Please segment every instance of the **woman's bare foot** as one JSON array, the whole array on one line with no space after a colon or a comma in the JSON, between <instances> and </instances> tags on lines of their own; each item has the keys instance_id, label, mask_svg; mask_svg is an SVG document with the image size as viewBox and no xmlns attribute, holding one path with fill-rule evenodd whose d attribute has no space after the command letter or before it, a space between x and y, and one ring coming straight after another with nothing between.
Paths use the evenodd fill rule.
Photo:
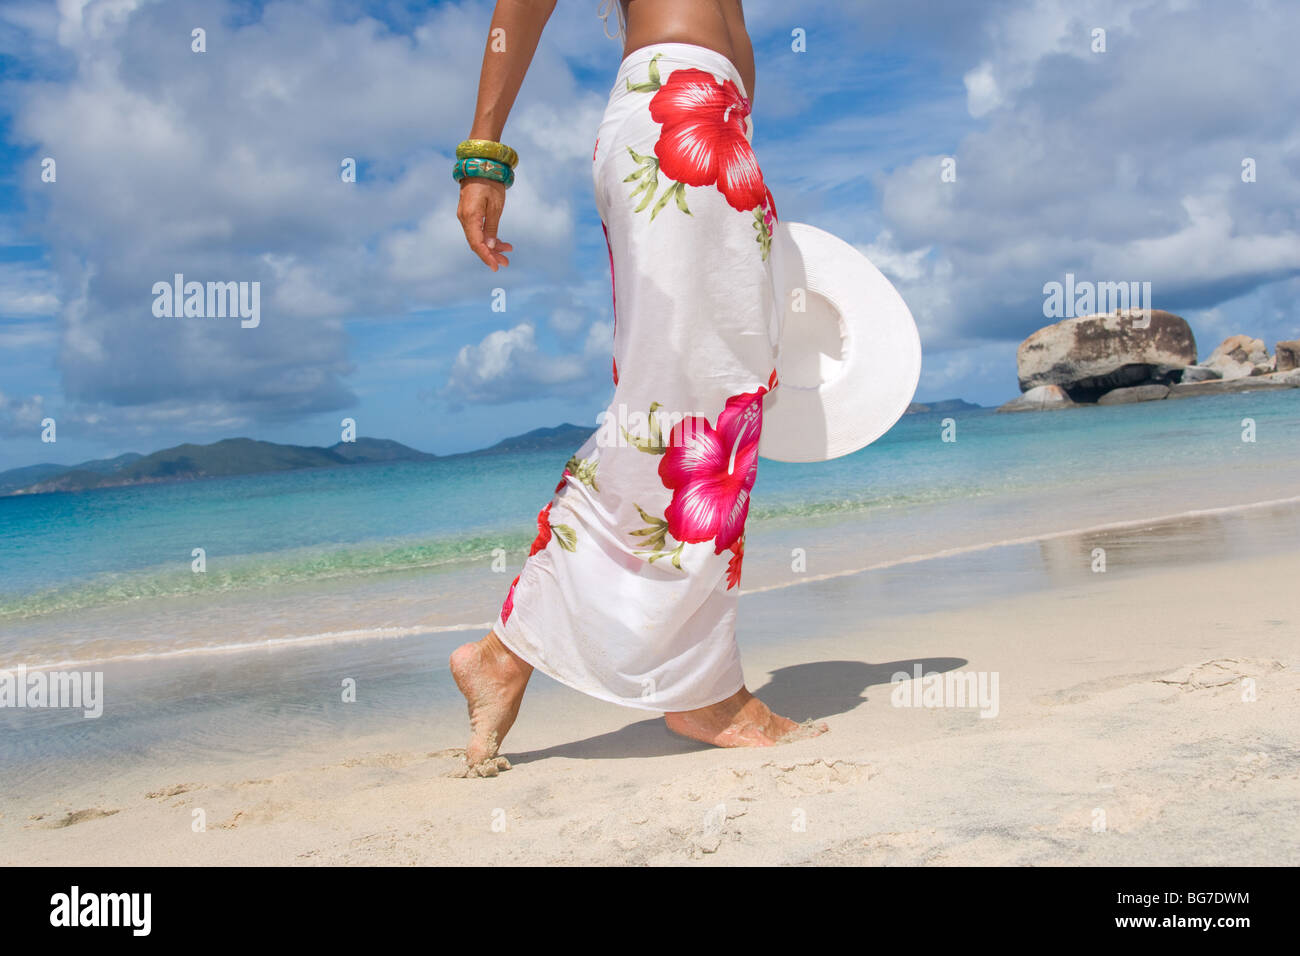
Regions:
<instances>
[{"instance_id":1,"label":"woman's bare foot","mask_svg":"<svg viewBox=\"0 0 1300 956\"><path fill-rule=\"evenodd\" d=\"M493 776L511 767L505 757L498 756L498 749L516 719L525 690L533 668L507 648L492 630L484 639L459 646L449 658L450 669L457 685L467 701L471 727L470 741L466 749L466 776Z\"/></svg>"},{"instance_id":2,"label":"woman's bare foot","mask_svg":"<svg viewBox=\"0 0 1300 956\"><path fill-rule=\"evenodd\" d=\"M800 724L773 713L764 703L743 687L736 694L716 704L690 711L665 713L665 721L670 730L683 736L721 747L754 747L769 746L820 735L829 729L826 724L809 722Z\"/></svg>"}]
</instances>

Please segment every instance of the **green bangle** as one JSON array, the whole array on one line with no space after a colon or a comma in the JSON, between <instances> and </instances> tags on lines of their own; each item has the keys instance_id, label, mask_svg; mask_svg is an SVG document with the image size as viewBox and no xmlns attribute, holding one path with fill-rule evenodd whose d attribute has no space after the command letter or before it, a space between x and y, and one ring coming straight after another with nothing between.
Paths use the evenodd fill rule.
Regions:
<instances>
[{"instance_id":1,"label":"green bangle","mask_svg":"<svg viewBox=\"0 0 1300 956\"><path fill-rule=\"evenodd\" d=\"M459 144L456 149L456 157L461 158L487 158L502 162L514 169L518 162L518 153L513 149L497 141L467 139Z\"/></svg>"},{"instance_id":2,"label":"green bangle","mask_svg":"<svg viewBox=\"0 0 1300 956\"><path fill-rule=\"evenodd\" d=\"M453 169L453 178L458 182L467 177L473 177L484 178L503 183L508 189L514 183L514 171L506 164L495 160L479 157L469 157L458 159Z\"/></svg>"}]
</instances>

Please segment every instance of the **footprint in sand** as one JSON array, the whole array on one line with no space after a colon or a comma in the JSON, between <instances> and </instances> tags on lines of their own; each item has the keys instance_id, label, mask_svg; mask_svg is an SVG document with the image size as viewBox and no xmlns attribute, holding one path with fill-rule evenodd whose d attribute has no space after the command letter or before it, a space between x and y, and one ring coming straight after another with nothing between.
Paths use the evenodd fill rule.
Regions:
<instances>
[{"instance_id":1,"label":"footprint in sand","mask_svg":"<svg viewBox=\"0 0 1300 956\"><path fill-rule=\"evenodd\" d=\"M217 825L221 829L234 829L238 828L240 821L246 816L243 810L237 810L229 819Z\"/></svg>"},{"instance_id":2,"label":"footprint in sand","mask_svg":"<svg viewBox=\"0 0 1300 956\"><path fill-rule=\"evenodd\" d=\"M843 760L827 760L819 758L808 762L769 762L762 765L762 769L768 773L781 789L802 795L830 793L838 789L864 781L869 778L870 768L866 765Z\"/></svg>"},{"instance_id":3,"label":"footprint in sand","mask_svg":"<svg viewBox=\"0 0 1300 956\"><path fill-rule=\"evenodd\" d=\"M120 811L116 809L106 810L102 808L89 808L67 813L63 816L40 824L41 828L54 829L64 828L88 821L114 815ZM36 815L30 818L35 821L45 821L45 815Z\"/></svg>"},{"instance_id":4,"label":"footprint in sand","mask_svg":"<svg viewBox=\"0 0 1300 956\"><path fill-rule=\"evenodd\" d=\"M166 798L181 795L199 789L203 789L203 784L191 783L181 783L174 786L146 793L146 799L155 799Z\"/></svg>"},{"instance_id":5,"label":"footprint in sand","mask_svg":"<svg viewBox=\"0 0 1300 956\"><path fill-rule=\"evenodd\" d=\"M1174 686L1187 691L1227 686L1239 681L1244 677L1285 669L1286 665L1277 660L1221 658L1186 666L1164 677L1157 679L1156 683Z\"/></svg>"}]
</instances>

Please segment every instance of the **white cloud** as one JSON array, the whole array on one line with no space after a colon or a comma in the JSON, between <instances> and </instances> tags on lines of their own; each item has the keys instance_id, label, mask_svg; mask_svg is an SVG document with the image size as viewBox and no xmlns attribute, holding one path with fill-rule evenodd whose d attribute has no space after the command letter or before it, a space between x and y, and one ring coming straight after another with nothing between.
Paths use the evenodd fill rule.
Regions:
<instances>
[{"instance_id":1,"label":"white cloud","mask_svg":"<svg viewBox=\"0 0 1300 956\"><path fill-rule=\"evenodd\" d=\"M580 310L569 308L557 308L551 313L548 323L551 328L562 336L573 336L584 326L586 319Z\"/></svg>"},{"instance_id":2,"label":"white cloud","mask_svg":"<svg viewBox=\"0 0 1300 956\"><path fill-rule=\"evenodd\" d=\"M964 74L963 81L967 91L968 110L973 117L981 117L1000 105L1002 101L991 64L986 62Z\"/></svg>"},{"instance_id":3,"label":"white cloud","mask_svg":"<svg viewBox=\"0 0 1300 956\"><path fill-rule=\"evenodd\" d=\"M936 153L923 153L878 176L881 218L873 251L887 264L926 333L927 346L973 339L1014 343L1041 324L1042 284L1068 273L1095 281L1151 281L1156 306L1194 314L1300 272L1300 178L1286 172L1300 167L1294 124L1281 118L1300 115L1300 70L1285 38L1300 32L1294 6L1263 0L1247 8L1148 0L1135 4L1030 0L999 5L979 31L966 77L971 109L982 121L956 143L957 181L942 182ZM1296 310L1277 320L1234 306L1230 313L1251 335L1280 335L1299 324ZM1240 163L1248 155L1271 173L1243 184ZM1208 35L1215 37L1215 69L1192 54ZM1090 51L1092 27L1107 28L1107 53Z\"/></svg>"},{"instance_id":4,"label":"white cloud","mask_svg":"<svg viewBox=\"0 0 1300 956\"><path fill-rule=\"evenodd\" d=\"M329 5L274 1L250 13L229 3L62 0L56 21L25 8L5 13L4 24L30 33L32 47L58 39L62 67L58 82L13 80L13 136L33 157L18 179L43 205L36 238L48 247L54 275L43 278L0 271L0 305L14 315L57 312L58 362L66 399L89 407L195 408L195 421L272 420L352 405L345 319L388 318L481 295L488 273L467 246L458 220L450 147L469 130L490 4L482 1L431 8L408 35L365 16L334 20ZM524 159L508 197L500 234L516 246L505 282L545 283L568 268L574 228L571 195L590 195L589 155L603 100L582 89L552 49L542 48L516 105L507 138ZM150 313L152 284L178 272L198 281L259 281L262 285L262 324L246 331L222 323L156 320ZM40 185L35 164L46 154L58 162L58 182ZM207 30L207 53L191 53L189 35L195 25ZM344 183L339 173L344 158L358 160L359 181Z\"/></svg>"},{"instance_id":5,"label":"white cloud","mask_svg":"<svg viewBox=\"0 0 1300 956\"><path fill-rule=\"evenodd\" d=\"M42 421L47 415L43 395L34 395L27 398L9 397L0 391L0 434L7 438L34 437L38 436Z\"/></svg>"},{"instance_id":6,"label":"white cloud","mask_svg":"<svg viewBox=\"0 0 1300 956\"><path fill-rule=\"evenodd\" d=\"M600 366L596 359L609 360L612 323L595 322L588 331L582 354L548 354L537 345L534 325L524 322L509 329L492 331L479 344L466 346L459 350L443 395L454 401L500 404L565 394L573 391L573 385L585 392Z\"/></svg>"},{"instance_id":7,"label":"white cloud","mask_svg":"<svg viewBox=\"0 0 1300 956\"><path fill-rule=\"evenodd\" d=\"M48 316L54 314L58 306L58 299L54 289L53 277L47 269L18 262L0 262L0 317L19 317Z\"/></svg>"}]
</instances>

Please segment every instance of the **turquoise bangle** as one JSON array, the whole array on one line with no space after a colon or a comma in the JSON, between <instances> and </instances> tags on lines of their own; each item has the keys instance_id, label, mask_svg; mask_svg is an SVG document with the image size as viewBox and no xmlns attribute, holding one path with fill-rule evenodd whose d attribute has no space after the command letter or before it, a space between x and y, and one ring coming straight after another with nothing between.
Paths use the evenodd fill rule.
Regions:
<instances>
[{"instance_id":1,"label":"turquoise bangle","mask_svg":"<svg viewBox=\"0 0 1300 956\"><path fill-rule=\"evenodd\" d=\"M475 177L484 178L502 183L508 188L514 183L514 170L507 165L495 160L479 157L469 157L458 159L453 169L453 178L458 182L466 177Z\"/></svg>"}]
</instances>

